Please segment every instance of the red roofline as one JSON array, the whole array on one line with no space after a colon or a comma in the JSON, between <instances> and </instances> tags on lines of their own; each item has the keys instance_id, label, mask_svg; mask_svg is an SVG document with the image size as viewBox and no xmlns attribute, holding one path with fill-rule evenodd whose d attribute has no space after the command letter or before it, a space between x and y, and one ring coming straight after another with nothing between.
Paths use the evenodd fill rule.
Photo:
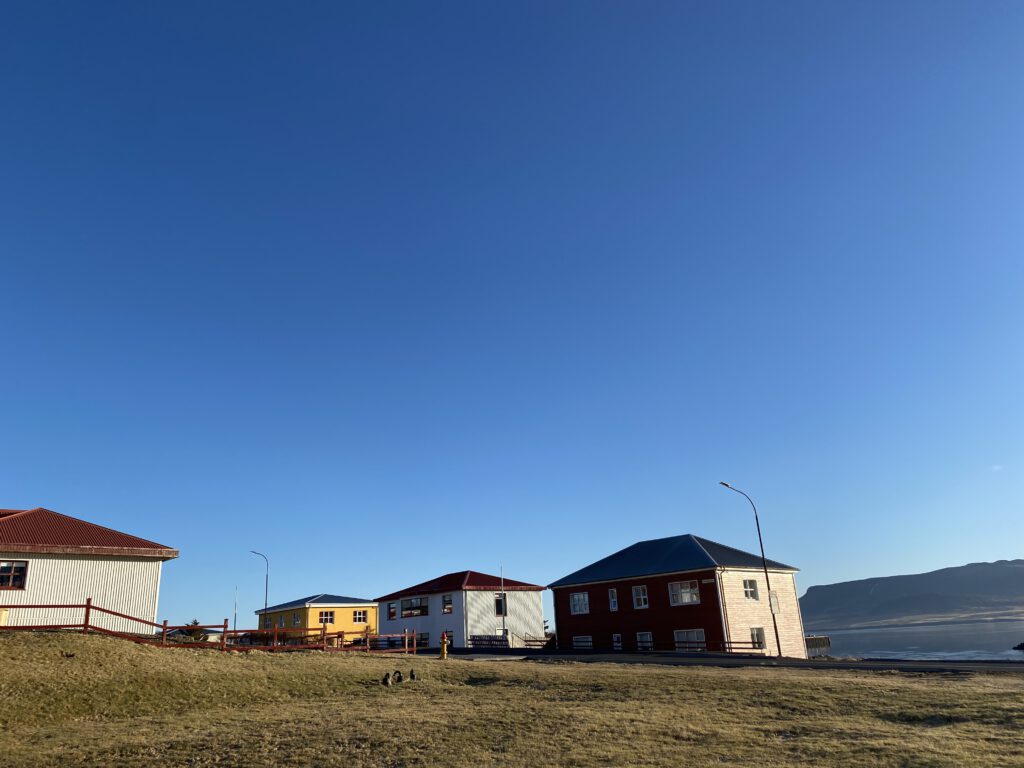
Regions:
<instances>
[{"instance_id":1,"label":"red roofline","mask_svg":"<svg viewBox=\"0 0 1024 768\"><path fill-rule=\"evenodd\" d=\"M496 591L502 588L501 577L468 570L444 575L396 592L376 598L376 602L387 601L409 596L437 594L461 591ZM543 591L546 587L506 578L504 582L504 591Z\"/></svg>"},{"instance_id":2,"label":"red roofline","mask_svg":"<svg viewBox=\"0 0 1024 768\"><path fill-rule=\"evenodd\" d=\"M161 544L41 507L26 510L0 510L0 534L2 534L6 524L13 520L36 513L44 513L62 518L84 526L114 535L126 543L136 544L136 546L105 546L100 543L79 544L67 543L36 543L29 541L3 541L0 536L0 551L14 553L69 554L80 554L102 556L129 556L155 558L166 560L178 557L179 551Z\"/></svg>"}]
</instances>

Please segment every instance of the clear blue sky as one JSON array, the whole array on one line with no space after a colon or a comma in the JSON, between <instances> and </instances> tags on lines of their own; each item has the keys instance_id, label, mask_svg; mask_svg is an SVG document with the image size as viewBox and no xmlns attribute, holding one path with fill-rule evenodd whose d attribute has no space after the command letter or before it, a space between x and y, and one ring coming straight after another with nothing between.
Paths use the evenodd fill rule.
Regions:
<instances>
[{"instance_id":1,"label":"clear blue sky","mask_svg":"<svg viewBox=\"0 0 1024 768\"><path fill-rule=\"evenodd\" d=\"M160 618L221 620L238 584L242 625L263 601L263 550L272 558L271 603L323 591L372 597L448 571L473 568L544 584L637 540L691 532L750 550L758 545L747 502L716 484L727 479L759 501L769 556L800 566L799 586L1023 556L1024 372L1024 5L1017 3L212 3L28 3L0 8L0 507L44 506L181 548L164 572Z\"/></svg>"}]
</instances>

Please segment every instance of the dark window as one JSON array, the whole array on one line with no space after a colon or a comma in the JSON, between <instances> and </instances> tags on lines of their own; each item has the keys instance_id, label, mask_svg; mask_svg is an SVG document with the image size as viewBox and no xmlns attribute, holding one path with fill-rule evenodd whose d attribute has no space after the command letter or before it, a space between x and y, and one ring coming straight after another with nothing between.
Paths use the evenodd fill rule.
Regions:
<instances>
[{"instance_id":1,"label":"dark window","mask_svg":"<svg viewBox=\"0 0 1024 768\"><path fill-rule=\"evenodd\" d=\"M418 633L416 637L416 646L419 648L425 648L429 646L429 633L425 632L421 633Z\"/></svg>"},{"instance_id":2,"label":"dark window","mask_svg":"<svg viewBox=\"0 0 1024 768\"><path fill-rule=\"evenodd\" d=\"M442 614L451 614L453 610L452 598L452 594L442 595Z\"/></svg>"},{"instance_id":3,"label":"dark window","mask_svg":"<svg viewBox=\"0 0 1024 768\"><path fill-rule=\"evenodd\" d=\"M0 589L25 589L28 561L0 561Z\"/></svg>"},{"instance_id":4,"label":"dark window","mask_svg":"<svg viewBox=\"0 0 1024 768\"><path fill-rule=\"evenodd\" d=\"M429 614L428 605L428 598L424 597L404 599L401 602L401 614L402 618L425 616Z\"/></svg>"},{"instance_id":5,"label":"dark window","mask_svg":"<svg viewBox=\"0 0 1024 768\"><path fill-rule=\"evenodd\" d=\"M495 593L495 616L506 616L506 593Z\"/></svg>"},{"instance_id":6,"label":"dark window","mask_svg":"<svg viewBox=\"0 0 1024 768\"><path fill-rule=\"evenodd\" d=\"M333 624L335 620L335 613L332 609L331 611L319 611L319 624Z\"/></svg>"},{"instance_id":7,"label":"dark window","mask_svg":"<svg viewBox=\"0 0 1024 768\"><path fill-rule=\"evenodd\" d=\"M387 616L388 620L392 620L396 619L397 615L397 607L396 603L388 603L387 608Z\"/></svg>"}]
</instances>

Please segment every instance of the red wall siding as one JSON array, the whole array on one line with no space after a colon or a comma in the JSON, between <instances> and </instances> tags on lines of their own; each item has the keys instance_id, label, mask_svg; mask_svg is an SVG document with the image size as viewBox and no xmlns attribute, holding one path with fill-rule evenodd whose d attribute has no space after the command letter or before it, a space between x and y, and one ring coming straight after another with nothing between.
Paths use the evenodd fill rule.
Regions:
<instances>
[{"instance_id":1,"label":"red wall siding","mask_svg":"<svg viewBox=\"0 0 1024 768\"><path fill-rule=\"evenodd\" d=\"M714 570L683 574L651 576L613 582L557 588L553 590L558 648L572 651L574 635L592 636L594 650L612 650L612 634L617 633L622 635L622 651L637 651L636 632L651 632L655 650L675 651L674 630L703 629L710 650L717 650L713 644L724 641L716 580ZM698 580L700 603L677 606L670 606L668 584L672 582ZM589 614L570 614L570 593L589 592ZM634 609L632 591L633 585L646 585L649 605L647 609ZM609 611L608 591L611 587L617 589L618 611Z\"/></svg>"}]
</instances>

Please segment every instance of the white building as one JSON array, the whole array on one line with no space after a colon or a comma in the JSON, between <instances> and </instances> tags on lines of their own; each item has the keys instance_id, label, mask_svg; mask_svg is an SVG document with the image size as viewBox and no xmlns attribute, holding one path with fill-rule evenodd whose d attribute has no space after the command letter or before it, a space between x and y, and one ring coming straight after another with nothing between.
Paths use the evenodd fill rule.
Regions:
<instances>
[{"instance_id":1,"label":"white building","mask_svg":"<svg viewBox=\"0 0 1024 768\"><path fill-rule=\"evenodd\" d=\"M509 647L523 647L528 640L538 641L545 637L541 596L545 587L472 571L453 573L377 598L379 630L380 634L395 634L409 631L417 634L417 645L424 647L439 647L442 632L446 632L452 647L471 647L471 637L507 637Z\"/></svg>"},{"instance_id":2,"label":"white building","mask_svg":"<svg viewBox=\"0 0 1024 768\"><path fill-rule=\"evenodd\" d=\"M19 626L49 624L81 624L85 615L83 609L16 608L20 605L82 605L89 597L95 606L156 623L162 562L178 557L178 551L159 544L45 509L38 508L27 510L0 510L0 626ZM92 609L89 625L124 632L152 633L154 629L147 625Z\"/></svg>"}]
</instances>

